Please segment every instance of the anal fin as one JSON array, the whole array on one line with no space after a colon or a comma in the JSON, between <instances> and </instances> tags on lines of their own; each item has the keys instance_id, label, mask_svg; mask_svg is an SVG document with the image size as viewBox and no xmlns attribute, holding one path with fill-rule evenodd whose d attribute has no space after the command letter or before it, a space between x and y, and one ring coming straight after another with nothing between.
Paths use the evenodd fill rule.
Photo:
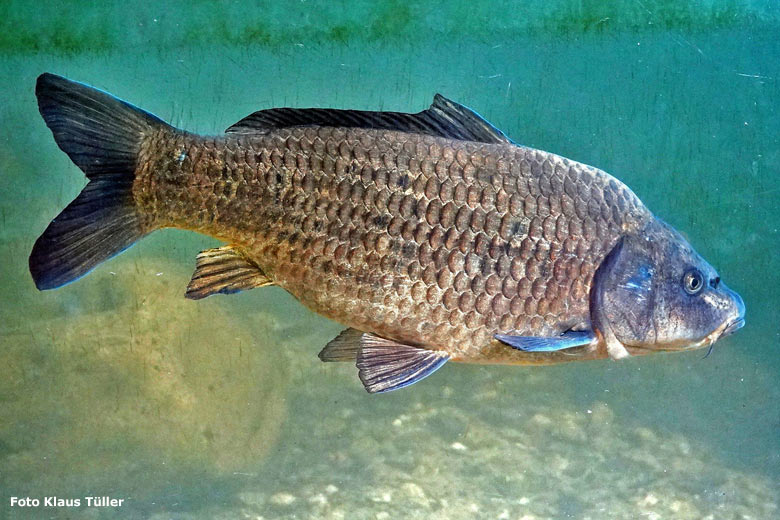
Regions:
<instances>
[{"instance_id":1,"label":"anal fin","mask_svg":"<svg viewBox=\"0 0 780 520\"><path fill-rule=\"evenodd\" d=\"M254 288L274 284L256 264L255 264L236 246L229 245L222 247L203 251L197 255L195 271L187 288L185 296L190 299L201 299L216 293L228 294Z\"/></svg>"},{"instance_id":2,"label":"anal fin","mask_svg":"<svg viewBox=\"0 0 780 520\"><path fill-rule=\"evenodd\" d=\"M362 334L356 364L359 370L359 377L365 388L370 393L381 393L399 389L415 383L428 376L442 366L451 357L445 352L425 349L402 344L370 334Z\"/></svg>"},{"instance_id":3,"label":"anal fin","mask_svg":"<svg viewBox=\"0 0 780 520\"><path fill-rule=\"evenodd\" d=\"M568 331L560 336L552 337L518 336L510 335L496 334L495 338L512 347L527 352L547 352L558 351L576 347L590 345L597 339L592 331Z\"/></svg>"}]
</instances>

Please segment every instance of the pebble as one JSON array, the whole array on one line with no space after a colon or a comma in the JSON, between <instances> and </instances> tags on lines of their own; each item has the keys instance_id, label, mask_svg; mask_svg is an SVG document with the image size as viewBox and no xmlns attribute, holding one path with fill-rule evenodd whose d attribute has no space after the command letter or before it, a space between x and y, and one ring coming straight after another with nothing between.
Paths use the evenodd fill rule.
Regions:
<instances>
[{"instance_id":1,"label":"pebble","mask_svg":"<svg viewBox=\"0 0 780 520\"><path fill-rule=\"evenodd\" d=\"M325 492L328 494L333 494L337 492L338 492L339 488L336 486L332 484L330 484L325 488Z\"/></svg>"},{"instance_id":2,"label":"pebble","mask_svg":"<svg viewBox=\"0 0 780 520\"><path fill-rule=\"evenodd\" d=\"M399 427L401 426L410 419L410 416L405 414L401 414L392 422L393 426Z\"/></svg>"},{"instance_id":3,"label":"pebble","mask_svg":"<svg viewBox=\"0 0 780 520\"><path fill-rule=\"evenodd\" d=\"M322 493L318 493L318 494L311 496L308 501L313 504L325 505L329 502L328 501L327 497L323 494Z\"/></svg>"},{"instance_id":4,"label":"pebble","mask_svg":"<svg viewBox=\"0 0 780 520\"><path fill-rule=\"evenodd\" d=\"M420 486L412 482L408 482L402 485L402 489L406 492L407 495L413 498L417 498L422 499L426 498L425 494L423 490Z\"/></svg>"},{"instance_id":5,"label":"pebble","mask_svg":"<svg viewBox=\"0 0 780 520\"><path fill-rule=\"evenodd\" d=\"M657 442L657 437L654 432L647 428L635 428L635 433L640 439L649 442Z\"/></svg>"},{"instance_id":6,"label":"pebble","mask_svg":"<svg viewBox=\"0 0 780 520\"><path fill-rule=\"evenodd\" d=\"M466 451L468 448L464 445L458 442L455 442L451 444L451 448L458 451Z\"/></svg>"},{"instance_id":7,"label":"pebble","mask_svg":"<svg viewBox=\"0 0 780 520\"><path fill-rule=\"evenodd\" d=\"M690 444L686 441L685 440L681 440L678 445L681 453L686 456L690 454L691 450Z\"/></svg>"},{"instance_id":8,"label":"pebble","mask_svg":"<svg viewBox=\"0 0 780 520\"><path fill-rule=\"evenodd\" d=\"M289 505L296 501L296 497L289 493L280 492L275 494L270 497L270 502L277 505Z\"/></svg>"},{"instance_id":9,"label":"pebble","mask_svg":"<svg viewBox=\"0 0 780 520\"><path fill-rule=\"evenodd\" d=\"M537 413L532 417L532 421L540 425L546 426L552 424L552 420L548 417L542 414Z\"/></svg>"},{"instance_id":10,"label":"pebble","mask_svg":"<svg viewBox=\"0 0 780 520\"><path fill-rule=\"evenodd\" d=\"M239 499L246 504L251 505L262 505L265 503L266 495L260 492L251 492L247 491L239 494Z\"/></svg>"},{"instance_id":11,"label":"pebble","mask_svg":"<svg viewBox=\"0 0 780 520\"><path fill-rule=\"evenodd\" d=\"M655 497L652 493L648 493L640 502L640 505L651 506L656 505L659 501L657 497Z\"/></svg>"},{"instance_id":12,"label":"pebble","mask_svg":"<svg viewBox=\"0 0 780 520\"><path fill-rule=\"evenodd\" d=\"M384 492L380 494L372 497L371 496L371 500L375 502L383 502L388 503L392 501L392 496L390 492Z\"/></svg>"}]
</instances>

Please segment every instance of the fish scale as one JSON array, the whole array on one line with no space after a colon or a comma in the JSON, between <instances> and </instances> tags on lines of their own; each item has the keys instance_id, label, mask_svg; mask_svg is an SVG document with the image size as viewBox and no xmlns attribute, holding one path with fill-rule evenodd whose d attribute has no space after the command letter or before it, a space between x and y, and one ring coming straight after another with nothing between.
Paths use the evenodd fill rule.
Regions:
<instances>
[{"instance_id":1,"label":"fish scale","mask_svg":"<svg viewBox=\"0 0 780 520\"><path fill-rule=\"evenodd\" d=\"M344 324L402 342L448 350L456 360L480 359L480 348L497 333L543 336L560 334L575 324L589 323L588 295L593 273L623 231L641 226L650 214L628 188L604 172L545 152L511 145L475 143L392 131L322 127L279 129L261 135L208 138L177 132L152 137L143 142L134 196L144 215L154 215L147 228L173 226L199 231L240 246L272 280L315 311Z\"/></svg>"}]
</instances>

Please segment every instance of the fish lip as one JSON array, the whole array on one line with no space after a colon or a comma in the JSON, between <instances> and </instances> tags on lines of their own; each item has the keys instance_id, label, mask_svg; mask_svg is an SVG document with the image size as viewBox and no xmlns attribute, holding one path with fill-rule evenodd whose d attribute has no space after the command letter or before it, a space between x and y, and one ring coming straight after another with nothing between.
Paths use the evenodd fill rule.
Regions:
<instances>
[{"instance_id":1,"label":"fish lip","mask_svg":"<svg viewBox=\"0 0 780 520\"><path fill-rule=\"evenodd\" d=\"M745 320L744 316L738 316L730 321L721 333L719 337L720 338L727 336L734 333L745 325Z\"/></svg>"},{"instance_id":2,"label":"fish lip","mask_svg":"<svg viewBox=\"0 0 780 520\"><path fill-rule=\"evenodd\" d=\"M693 344L684 350L693 350L704 347L710 346L724 337L734 333L745 325L744 309L740 309L741 311L737 316L726 322L724 324L702 340Z\"/></svg>"},{"instance_id":3,"label":"fish lip","mask_svg":"<svg viewBox=\"0 0 780 520\"><path fill-rule=\"evenodd\" d=\"M730 295L734 303L736 313L723 329L718 338L719 339L734 333L745 325L745 313L746 311L744 301L736 292L724 286L723 289L728 295Z\"/></svg>"}]
</instances>

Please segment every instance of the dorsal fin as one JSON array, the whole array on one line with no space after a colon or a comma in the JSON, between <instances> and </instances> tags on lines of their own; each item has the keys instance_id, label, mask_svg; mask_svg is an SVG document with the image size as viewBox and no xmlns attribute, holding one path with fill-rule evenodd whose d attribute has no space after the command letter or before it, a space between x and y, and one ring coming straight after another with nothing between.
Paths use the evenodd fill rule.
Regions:
<instances>
[{"instance_id":1,"label":"dorsal fin","mask_svg":"<svg viewBox=\"0 0 780 520\"><path fill-rule=\"evenodd\" d=\"M277 108L258 111L244 118L227 129L225 133L266 133L272 129L308 126L323 126L353 128L380 129L425 134L453 139L491 143L513 143L508 137L474 111L450 100L437 93L432 104L427 110L412 114L408 113L310 108L306 109L286 108Z\"/></svg>"}]
</instances>

